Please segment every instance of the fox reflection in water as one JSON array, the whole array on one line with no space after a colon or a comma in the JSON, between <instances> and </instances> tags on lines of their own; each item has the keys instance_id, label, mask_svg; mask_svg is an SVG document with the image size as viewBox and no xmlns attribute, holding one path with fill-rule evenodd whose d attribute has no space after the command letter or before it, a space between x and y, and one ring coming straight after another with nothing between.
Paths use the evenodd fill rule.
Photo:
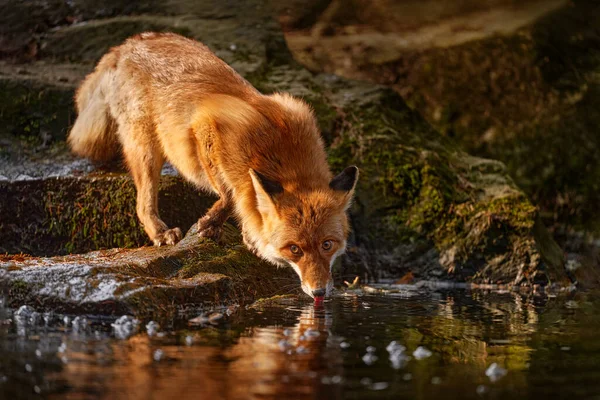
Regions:
<instances>
[{"instance_id":1,"label":"fox reflection in water","mask_svg":"<svg viewBox=\"0 0 600 400\"><path fill-rule=\"evenodd\" d=\"M158 343L145 334L137 335L124 342L113 342L104 354L73 349L65 354L69 361L57 379L67 379L64 383L72 394L80 393L82 398L105 396L115 399L121 398L158 399L166 398L181 399L221 399L270 398L274 399L297 398L315 398L323 388L322 381L326 374L341 379L343 364L339 345L327 346L331 340L329 330L332 324L331 312L321 307L307 305L301 309L295 325L291 328L255 327L245 328L243 332L235 332L209 327L197 332L192 346L185 346L185 335ZM341 398L341 388L337 385L329 385L327 389L327 398ZM154 360L153 355L159 348L163 353L160 362ZM104 357L107 362L97 362ZM112 364L108 374L107 364Z\"/></svg>"}]
</instances>

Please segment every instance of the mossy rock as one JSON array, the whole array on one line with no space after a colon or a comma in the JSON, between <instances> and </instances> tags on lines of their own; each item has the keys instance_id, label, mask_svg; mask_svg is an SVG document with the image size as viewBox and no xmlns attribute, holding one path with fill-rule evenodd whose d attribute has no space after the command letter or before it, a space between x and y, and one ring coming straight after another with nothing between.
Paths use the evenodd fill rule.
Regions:
<instances>
[{"instance_id":1,"label":"mossy rock","mask_svg":"<svg viewBox=\"0 0 600 400\"><path fill-rule=\"evenodd\" d=\"M240 236L234 227L228 225L221 245L198 237L196 229L192 229L181 242L174 246L105 250L80 255L46 258L17 256L0 258L0 290L6 297L9 308L25 304L34 304L37 310L50 309L61 312L121 315L127 313L146 318L175 316L183 312L192 313L222 305L250 303L257 299L286 293L298 284L298 278L292 268L277 268L255 257L241 244Z\"/></svg>"},{"instance_id":2,"label":"mossy rock","mask_svg":"<svg viewBox=\"0 0 600 400\"><path fill-rule=\"evenodd\" d=\"M130 177L122 174L105 174L95 176L53 178L12 182L0 182L0 214L4 215L0 223L0 252L16 253L21 252L33 255L48 255L78 253L95 249L103 249L115 247L137 247L150 242L137 219L135 208L136 200L135 188ZM210 207L214 199L200 193L177 177L162 176L159 192L159 213L169 226L177 226L186 231Z\"/></svg>"},{"instance_id":3,"label":"mossy rock","mask_svg":"<svg viewBox=\"0 0 600 400\"><path fill-rule=\"evenodd\" d=\"M356 163L361 170L356 202L351 210L353 231L348 254L339 275L347 280L354 274L365 275L369 278L391 278L401 276L409 271L421 278L441 278L463 281L523 284L566 283L562 255L539 221L538 211L511 179L502 163L470 156L462 151L452 140L439 134L415 112L406 106L401 97L392 90L324 75L312 76L297 66L272 67L261 76L250 76L251 81L265 91L285 90L304 97L314 108L320 120L334 129L329 133L329 160L335 171Z\"/></svg>"},{"instance_id":4,"label":"mossy rock","mask_svg":"<svg viewBox=\"0 0 600 400\"><path fill-rule=\"evenodd\" d=\"M32 81L20 77L15 79L0 78L0 125L1 123L0 134L17 136L39 141L52 139L65 140L68 129L74 120L75 116L73 101L73 88L59 83L55 85Z\"/></svg>"}]
</instances>

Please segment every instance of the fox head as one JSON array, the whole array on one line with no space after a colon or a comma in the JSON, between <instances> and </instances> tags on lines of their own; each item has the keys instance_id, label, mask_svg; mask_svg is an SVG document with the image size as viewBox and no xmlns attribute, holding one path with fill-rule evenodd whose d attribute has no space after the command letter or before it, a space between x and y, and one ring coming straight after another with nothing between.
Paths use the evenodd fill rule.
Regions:
<instances>
[{"instance_id":1,"label":"fox head","mask_svg":"<svg viewBox=\"0 0 600 400\"><path fill-rule=\"evenodd\" d=\"M263 244L260 250L261 256L275 263L291 265L300 278L303 291L312 297L329 296L333 286L331 268L335 259L345 251L349 227L348 218L346 212L351 203L358 176L358 168L352 165L332 179L326 187L302 191L301 189L286 191L280 183L268 179L257 171L249 170L256 195L256 204L263 221Z\"/></svg>"}]
</instances>

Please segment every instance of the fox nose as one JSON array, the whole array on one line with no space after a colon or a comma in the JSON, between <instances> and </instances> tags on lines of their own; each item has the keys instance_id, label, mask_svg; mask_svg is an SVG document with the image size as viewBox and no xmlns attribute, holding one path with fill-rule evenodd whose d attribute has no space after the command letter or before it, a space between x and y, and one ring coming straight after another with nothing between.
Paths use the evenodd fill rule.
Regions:
<instances>
[{"instance_id":1,"label":"fox nose","mask_svg":"<svg viewBox=\"0 0 600 400\"><path fill-rule=\"evenodd\" d=\"M312 289L312 293L314 297L324 297L326 293L326 289L322 288L317 289L313 290Z\"/></svg>"}]
</instances>

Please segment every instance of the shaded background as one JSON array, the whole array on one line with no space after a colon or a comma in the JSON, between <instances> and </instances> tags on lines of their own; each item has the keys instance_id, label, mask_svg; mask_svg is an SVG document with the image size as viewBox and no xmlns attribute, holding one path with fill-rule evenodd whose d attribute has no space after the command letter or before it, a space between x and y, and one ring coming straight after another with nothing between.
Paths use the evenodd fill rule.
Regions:
<instances>
[{"instance_id":1,"label":"shaded background","mask_svg":"<svg viewBox=\"0 0 600 400\"><path fill-rule=\"evenodd\" d=\"M389 0L315 0L287 2L278 6L279 19L286 33L286 39L296 59L313 71L323 71L391 86L415 109L443 134L455 139L471 154L500 160L507 164L510 174L540 208L543 219L564 249L573 252L594 252L600 230L598 207L600 203L600 164L597 159L600 136L600 3L593 1L534 0L516 1L509 0L413 1Z\"/></svg>"}]
</instances>

